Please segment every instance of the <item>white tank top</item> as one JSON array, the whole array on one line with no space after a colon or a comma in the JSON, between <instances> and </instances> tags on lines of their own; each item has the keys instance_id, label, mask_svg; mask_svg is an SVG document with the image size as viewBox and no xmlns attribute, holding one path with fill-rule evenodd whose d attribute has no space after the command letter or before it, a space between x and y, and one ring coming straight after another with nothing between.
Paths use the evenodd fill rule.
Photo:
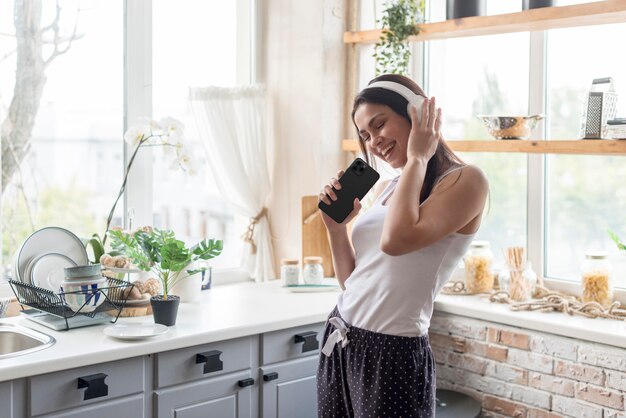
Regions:
<instances>
[{"instance_id":1,"label":"white tank top","mask_svg":"<svg viewBox=\"0 0 626 418\"><path fill-rule=\"evenodd\" d=\"M434 299L449 278L471 242L475 234L467 234L453 233L425 248L401 256L389 256L380 250L380 241L384 221L388 208L384 203L395 188L399 177L396 177L377 199L371 208L364 213L355 221L352 232L352 238L355 251L355 268L344 283L345 289L339 296L337 306L340 314L347 323L356 327L385 334L401 336L421 336L427 333L432 315ZM439 179L459 168L458 166L444 173Z\"/></svg>"}]
</instances>

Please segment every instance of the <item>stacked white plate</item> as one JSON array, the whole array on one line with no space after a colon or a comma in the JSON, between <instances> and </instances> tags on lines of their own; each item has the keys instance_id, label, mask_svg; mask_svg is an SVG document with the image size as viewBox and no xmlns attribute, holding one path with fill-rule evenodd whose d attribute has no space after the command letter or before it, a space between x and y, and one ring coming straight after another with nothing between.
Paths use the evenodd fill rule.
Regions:
<instances>
[{"instance_id":1,"label":"stacked white plate","mask_svg":"<svg viewBox=\"0 0 626 418\"><path fill-rule=\"evenodd\" d=\"M15 261L15 279L39 287L58 293L60 285L64 278L64 268L80 265L89 265L87 252L81 240L69 230L58 227L46 227L31 234L24 242L16 254Z\"/></svg>"}]
</instances>

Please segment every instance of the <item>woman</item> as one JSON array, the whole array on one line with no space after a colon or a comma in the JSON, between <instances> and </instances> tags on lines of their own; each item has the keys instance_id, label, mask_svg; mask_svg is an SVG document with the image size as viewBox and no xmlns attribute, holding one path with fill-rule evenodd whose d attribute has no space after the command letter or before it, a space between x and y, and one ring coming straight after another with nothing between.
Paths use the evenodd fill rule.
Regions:
<instances>
[{"instance_id":1,"label":"woman","mask_svg":"<svg viewBox=\"0 0 626 418\"><path fill-rule=\"evenodd\" d=\"M345 225L361 211L360 202L355 198L353 211L340 225L321 212L329 235L336 275L343 290L326 326L323 351L318 369L318 417L432 417L435 409L435 364L427 335L435 297L450 276L478 230L488 191L488 183L482 171L474 166L464 164L445 143L441 135L441 109L437 108L435 98L427 98L421 88L410 79L397 75L384 75L374 79L355 99L351 117L358 132L361 149L369 163L375 156L402 172L392 181L380 184L375 190L377 197L372 207L355 221L351 245ZM331 206L341 185L337 179L344 173L340 171L320 193L320 199Z\"/></svg>"}]
</instances>

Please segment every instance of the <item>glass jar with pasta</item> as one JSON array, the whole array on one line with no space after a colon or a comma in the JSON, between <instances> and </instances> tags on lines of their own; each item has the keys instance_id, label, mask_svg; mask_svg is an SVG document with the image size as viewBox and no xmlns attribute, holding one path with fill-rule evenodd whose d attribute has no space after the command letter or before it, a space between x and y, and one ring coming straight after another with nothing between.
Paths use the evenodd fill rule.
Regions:
<instances>
[{"instance_id":1,"label":"glass jar with pasta","mask_svg":"<svg viewBox=\"0 0 626 418\"><path fill-rule=\"evenodd\" d=\"M610 306L613 301L613 288L611 274L611 265L608 259L608 254L605 252L589 252L585 254L585 259L581 267L582 300L584 303L589 302L596 302L606 308Z\"/></svg>"},{"instance_id":2,"label":"glass jar with pasta","mask_svg":"<svg viewBox=\"0 0 626 418\"><path fill-rule=\"evenodd\" d=\"M465 286L468 293L477 293L488 292L493 289L494 281L494 276L491 270L493 258L493 254L490 249L490 245L488 241L473 241L468 251L464 257L465 271Z\"/></svg>"}]
</instances>

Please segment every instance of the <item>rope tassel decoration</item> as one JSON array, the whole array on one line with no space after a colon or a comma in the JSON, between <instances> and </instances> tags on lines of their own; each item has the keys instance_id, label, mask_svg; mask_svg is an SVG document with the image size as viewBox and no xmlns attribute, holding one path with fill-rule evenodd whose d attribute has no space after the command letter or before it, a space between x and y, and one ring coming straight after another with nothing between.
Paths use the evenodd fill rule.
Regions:
<instances>
[{"instance_id":1,"label":"rope tassel decoration","mask_svg":"<svg viewBox=\"0 0 626 418\"><path fill-rule=\"evenodd\" d=\"M243 241L251 245L251 253L256 255L257 249L256 244L254 240L254 231L256 224L260 221L262 217L267 216L268 212L267 207L263 207L259 213L254 217L250 218L250 222L245 233L241 237Z\"/></svg>"}]
</instances>

